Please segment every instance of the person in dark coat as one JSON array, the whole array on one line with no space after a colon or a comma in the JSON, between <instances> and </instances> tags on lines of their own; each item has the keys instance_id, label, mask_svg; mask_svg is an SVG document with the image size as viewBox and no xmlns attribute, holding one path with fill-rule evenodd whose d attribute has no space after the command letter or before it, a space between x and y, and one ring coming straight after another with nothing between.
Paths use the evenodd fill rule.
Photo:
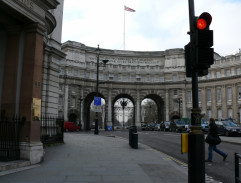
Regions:
<instances>
[{"instance_id":1,"label":"person in dark coat","mask_svg":"<svg viewBox=\"0 0 241 183\"><path fill-rule=\"evenodd\" d=\"M225 161L228 155L229 154L225 153L216 147L216 145L210 144L209 143L208 151L209 149L208 158L206 161L207 162L212 162L213 155L212 151L214 151L222 156L224 161ZM208 135L210 135L214 137L218 137L218 129L216 123L215 125L215 120L212 118L210 118L209 123L209 130Z\"/></svg>"}]
</instances>

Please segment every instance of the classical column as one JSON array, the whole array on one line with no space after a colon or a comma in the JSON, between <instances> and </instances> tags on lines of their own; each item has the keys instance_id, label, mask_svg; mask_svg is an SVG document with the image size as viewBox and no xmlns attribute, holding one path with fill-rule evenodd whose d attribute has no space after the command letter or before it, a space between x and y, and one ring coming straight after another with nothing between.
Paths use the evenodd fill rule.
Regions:
<instances>
[{"instance_id":1,"label":"classical column","mask_svg":"<svg viewBox=\"0 0 241 183\"><path fill-rule=\"evenodd\" d=\"M64 120L67 121L68 121L68 101L69 89L69 85L67 84L65 84L65 88L64 99Z\"/></svg>"},{"instance_id":2,"label":"classical column","mask_svg":"<svg viewBox=\"0 0 241 183\"><path fill-rule=\"evenodd\" d=\"M107 126L111 125L112 127L114 122L113 120L112 122L112 105L111 107L112 101L111 102L112 95L112 91L110 88L108 91L108 107L107 105L108 109L108 117Z\"/></svg>"},{"instance_id":3,"label":"classical column","mask_svg":"<svg viewBox=\"0 0 241 183\"><path fill-rule=\"evenodd\" d=\"M234 119L238 119L239 115L238 117L238 109L237 100L238 102L237 95L237 89L238 91L237 86L238 85L234 84L232 86L232 103L233 113L233 117Z\"/></svg>"},{"instance_id":4,"label":"classical column","mask_svg":"<svg viewBox=\"0 0 241 183\"><path fill-rule=\"evenodd\" d=\"M43 51L43 35L45 30L38 24L34 23L25 27L26 32L25 33L25 38L23 62L22 75L21 82L20 101L20 105L19 114L26 117L27 121L31 121L34 114L32 112L32 106L34 101L41 101L42 95L42 73ZM33 111L36 112L41 113L41 111Z\"/></svg>"},{"instance_id":5,"label":"classical column","mask_svg":"<svg viewBox=\"0 0 241 183\"><path fill-rule=\"evenodd\" d=\"M186 104L186 89L183 89L182 92L182 102L183 112L181 113L184 113L180 116L185 117L187 117Z\"/></svg>"},{"instance_id":6,"label":"classical column","mask_svg":"<svg viewBox=\"0 0 241 183\"><path fill-rule=\"evenodd\" d=\"M166 93L166 97L165 102L166 100L166 106L165 104L166 108L166 121L169 121L169 91L167 88Z\"/></svg>"},{"instance_id":7,"label":"classical column","mask_svg":"<svg viewBox=\"0 0 241 183\"><path fill-rule=\"evenodd\" d=\"M136 106L136 116L135 120L136 118L135 125L135 126L140 127L141 125L141 123L140 118L141 120L140 111L141 107L140 98L140 92L138 89L137 91Z\"/></svg>"},{"instance_id":8,"label":"classical column","mask_svg":"<svg viewBox=\"0 0 241 183\"><path fill-rule=\"evenodd\" d=\"M25 27L24 46L23 57L22 72L20 92L19 109L19 114L27 119L22 126L20 133L20 159L28 159L32 164L40 162L42 159L44 154L43 151L43 146L40 140L40 122L37 118L41 113L42 82L42 73L43 51L43 36L46 31L43 27L36 23L34 23Z\"/></svg>"},{"instance_id":9,"label":"classical column","mask_svg":"<svg viewBox=\"0 0 241 183\"><path fill-rule=\"evenodd\" d=\"M217 107L216 109L217 101L216 89L217 88L213 87L211 89L211 100L212 112L212 116L213 118L217 118L218 117L217 114Z\"/></svg>"},{"instance_id":10,"label":"classical column","mask_svg":"<svg viewBox=\"0 0 241 183\"><path fill-rule=\"evenodd\" d=\"M225 90L227 90L224 84L221 89L222 98L221 96L222 100L221 102L222 106L222 116L223 118L227 118L228 114L227 105L227 91Z\"/></svg>"}]
</instances>

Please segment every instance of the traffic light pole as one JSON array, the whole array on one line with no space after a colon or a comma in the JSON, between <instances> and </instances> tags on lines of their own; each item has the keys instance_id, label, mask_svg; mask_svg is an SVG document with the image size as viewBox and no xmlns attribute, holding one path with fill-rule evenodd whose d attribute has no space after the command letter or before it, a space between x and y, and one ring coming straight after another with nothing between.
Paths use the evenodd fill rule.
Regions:
<instances>
[{"instance_id":1,"label":"traffic light pole","mask_svg":"<svg viewBox=\"0 0 241 183\"><path fill-rule=\"evenodd\" d=\"M205 183L205 156L204 139L204 135L202 131L201 122L201 116L198 101L198 73L196 70L192 69L192 91L193 107L191 117L191 124L190 128L191 130L188 137L188 182L191 183ZM191 62L194 63L196 62L195 45L196 44L195 35L194 18L195 20L194 4L194 0L189 0L189 11L190 33L190 38L191 42L190 49Z\"/></svg>"}]
</instances>

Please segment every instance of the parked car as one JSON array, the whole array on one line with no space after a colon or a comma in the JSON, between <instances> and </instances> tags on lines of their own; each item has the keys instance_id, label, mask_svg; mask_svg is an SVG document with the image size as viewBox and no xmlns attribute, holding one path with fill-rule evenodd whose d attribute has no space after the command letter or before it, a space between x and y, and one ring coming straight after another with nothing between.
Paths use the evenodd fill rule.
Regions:
<instances>
[{"instance_id":1,"label":"parked car","mask_svg":"<svg viewBox=\"0 0 241 183\"><path fill-rule=\"evenodd\" d=\"M148 127L146 123L141 123L141 127L142 131L144 131L148 130Z\"/></svg>"},{"instance_id":2,"label":"parked car","mask_svg":"<svg viewBox=\"0 0 241 183\"><path fill-rule=\"evenodd\" d=\"M185 124L186 126L185 121L181 120L175 120L170 123L170 127L169 128L171 132L181 132L186 131Z\"/></svg>"},{"instance_id":3,"label":"parked car","mask_svg":"<svg viewBox=\"0 0 241 183\"><path fill-rule=\"evenodd\" d=\"M150 130L153 131L155 130L155 126L158 124L153 122L148 124Z\"/></svg>"},{"instance_id":4,"label":"parked car","mask_svg":"<svg viewBox=\"0 0 241 183\"><path fill-rule=\"evenodd\" d=\"M170 121L164 121L166 122L162 122L160 126L162 132L163 131L169 131L170 123Z\"/></svg>"},{"instance_id":5,"label":"parked car","mask_svg":"<svg viewBox=\"0 0 241 183\"><path fill-rule=\"evenodd\" d=\"M73 122L66 122L65 120L64 125L64 130L65 132L72 131L79 131L80 129L80 127L79 126L75 126Z\"/></svg>"},{"instance_id":6,"label":"parked car","mask_svg":"<svg viewBox=\"0 0 241 183\"><path fill-rule=\"evenodd\" d=\"M203 117L201 120L202 131L204 132L208 132L209 128L209 122L207 122Z\"/></svg>"},{"instance_id":7,"label":"parked car","mask_svg":"<svg viewBox=\"0 0 241 183\"><path fill-rule=\"evenodd\" d=\"M157 123L154 128L155 131L160 131L160 124Z\"/></svg>"},{"instance_id":8,"label":"parked car","mask_svg":"<svg viewBox=\"0 0 241 183\"><path fill-rule=\"evenodd\" d=\"M215 121L216 124L218 128L218 132L220 135L231 136L241 136L241 127L231 121Z\"/></svg>"}]
</instances>

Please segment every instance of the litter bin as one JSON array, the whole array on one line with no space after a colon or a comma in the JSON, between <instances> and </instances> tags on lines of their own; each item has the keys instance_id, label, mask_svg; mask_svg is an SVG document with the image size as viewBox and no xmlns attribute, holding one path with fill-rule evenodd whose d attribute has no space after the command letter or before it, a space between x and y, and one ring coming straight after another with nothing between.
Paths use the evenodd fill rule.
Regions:
<instances>
[{"instance_id":1,"label":"litter bin","mask_svg":"<svg viewBox=\"0 0 241 183\"><path fill-rule=\"evenodd\" d=\"M137 127L135 126L131 126L129 129L129 145L133 148L138 148L138 138Z\"/></svg>"}]
</instances>

